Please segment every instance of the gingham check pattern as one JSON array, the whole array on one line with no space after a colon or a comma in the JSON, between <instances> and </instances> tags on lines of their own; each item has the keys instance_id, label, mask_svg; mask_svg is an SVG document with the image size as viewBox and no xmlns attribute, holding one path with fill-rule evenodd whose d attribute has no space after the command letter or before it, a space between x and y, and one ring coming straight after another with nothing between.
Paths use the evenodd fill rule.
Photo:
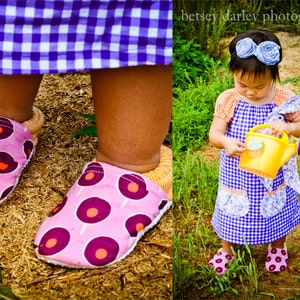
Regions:
<instances>
[{"instance_id":1,"label":"gingham check pattern","mask_svg":"<svg viewBox=\"0 0 300 300\"><path fill-rule=\"evenodd\" d=\"M276 240L286 235L295 227L300 223L300 209L298 201L298 194L290 188L286 186L286 202L281 211L272 217L263 217L260 210L263 197L267 190L259 177L238 168L239 158L231 158L227 156L224 150L222 149L220 167L219 182L231 190L246 191L249 201L249 210L247 214L237 217L230 216L220 209L217 199L214 213L212 223L218 235L223 239L232 243L241 244L246 240L249 245L266 244ZM261 106L253 105L240 100L235 108L235 113L233 118L227 129L227 135L244 142L246 133L253 127L264 122L264 121L276 105L272 102ZM283 182L283 173L281 169L273 182L273 190L276 190Z\"/></svg>"},{"instance_id":2,"label":"gingham check pattern","mask_svg":"<svg viewBox=\"0 0 300 300\"><path fill-rule=\"evenodd\" d=\"M90 1L69 0L41 1L28 1L9 0L0 2L0 74L38 74L76 71L105 68L112 68L141 65L170 64L172 57L172 1Z\"/></svg>"}]
</instances>

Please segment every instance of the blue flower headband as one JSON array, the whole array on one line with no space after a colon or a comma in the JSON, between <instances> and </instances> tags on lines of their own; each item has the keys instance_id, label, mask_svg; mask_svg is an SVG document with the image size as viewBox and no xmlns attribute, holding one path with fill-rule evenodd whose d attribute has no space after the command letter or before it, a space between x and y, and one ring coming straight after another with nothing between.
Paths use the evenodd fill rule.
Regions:
<instances>
[{"instance_id":1,"label":"blue flower headband","mask_svg":"<svg viewBox=\"0 0 300 300\"><path fill-rule=\"evenodd\" d=\"M280 46L274 42L270 41L265 41L257 45L251 38L247 37L237 42L236 47L236 53L238 57L243 58L241 59L250 57L254 55L257 59L263 63L268 66L274 65L280 61Z\"/></svg>"}]
</instances>

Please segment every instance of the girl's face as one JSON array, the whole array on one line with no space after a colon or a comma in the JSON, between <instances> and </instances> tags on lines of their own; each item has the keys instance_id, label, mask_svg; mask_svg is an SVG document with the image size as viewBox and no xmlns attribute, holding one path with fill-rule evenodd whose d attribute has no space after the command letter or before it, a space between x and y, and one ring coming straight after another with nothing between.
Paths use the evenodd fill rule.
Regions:
<instances>
[{"instance_id":1,"label":"girl's face","mask_svg":"<svg viewBox=\"0 0 300 300\"><path fill-rule=\"evenodd\" d=\"M242 71L238 71L234 72L234 81L235 87L237 91L243 98L247 102L257 104L262 104L271 101L273 95L272 90L273 92L273 80L271 74L269 70L267 70L266 74L259 76L254 77L254 74L245 74L241 77Z\"/></svg>"}]
</instances>

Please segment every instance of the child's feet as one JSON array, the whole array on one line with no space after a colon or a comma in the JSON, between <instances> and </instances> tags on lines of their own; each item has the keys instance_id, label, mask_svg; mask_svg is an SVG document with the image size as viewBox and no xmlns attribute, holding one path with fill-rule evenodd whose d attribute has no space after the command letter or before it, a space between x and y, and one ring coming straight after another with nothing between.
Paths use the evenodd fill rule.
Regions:
<instances>
[{"instance_id":1,"label":"child's feet","mask_svg":"<svg viewBox=\"0 0 300 300\"><path fill-rule=\"evenodd\" d=\"M64 199L51 213L40 226L35 239L36 249L36 255L40 258L52 263L70 267L89 268L103 267L121 260L131 252L145 232L155 225L171 205L171 202L167 200L167 194L155 183L143 175L104 163L92 162L85 166L83 172Z\"/></svg>"},{"instance_id":2,"label":"child's feet","mask_svg":"<svg viewBox=\"0 0 300 300\"><path fill-rule=\"evenodd\" d=\"M219 275L224 275L225 273L228 269L228 261L232 262L234 259L233 255L229 254L230 253L223 252L223 249L220 249L214 257L208 262L208 266L212 266L214 267L214 271Z\"/></svg>"},{"instance_id":3,"label":"child's feet","mask_svg":"<svg viewBox=\"0 0 300 300\"><path fill-rule=\"evenodd\" d=\"M12 192L15 188L19 180L21 173L28 163L33 153L34 145L32 136L28 128L24 125L8 118L0 117L0 204L4 202Z\"/></svg>"},{"instance_id":4,"label":"child's feet","mask_svg":"<svg viewBox=\"0 0 300 300\"><path fill-rule=\"evenodd\" d=\"M277 248L271 247L269 246L267 257L265 262L265 266L268 271L271 272L279 272L283 271L287 268L288 262L288 254L286 246L285 245L283 249L281 248Z\"/></svg>"},{"instance_id":5,"label":"child's feet","mask_svg":"<svg viewBox=\"0 0 300 300\"><path fill-rule=\"evenodd\" d=\"M44 117L41 111L37 108L33 107L33 113L31 118L23 123L20 123L8 118L0 117L0 204L6 200L16 187L22 172L30 160L34 152L34 148L37 144L38 140L38 135L40 132L44 121Z\"/></svg>"}]
</instances>

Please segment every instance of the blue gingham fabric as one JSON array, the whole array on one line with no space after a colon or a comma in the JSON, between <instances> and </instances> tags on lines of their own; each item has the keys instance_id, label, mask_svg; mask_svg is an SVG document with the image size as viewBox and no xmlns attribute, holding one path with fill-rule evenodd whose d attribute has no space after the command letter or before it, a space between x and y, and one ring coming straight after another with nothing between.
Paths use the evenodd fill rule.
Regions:
<instances>
[{"instance_id":1,"label":"blue gingham fabric","mask_svg":"<svg viewBox=\"0 0 300 300\"><path fill-rule=\"evenodd\" d=\"M219 188L212 223L215 230L218 235L222 239L235 244L244 244L245 240L249 245L268 244L286 235L300 223L300 209L297 191L284 184L284 178L282 168L272 182L272 191L268 190L259 176L244 171L238 168L239 158L231 158L227 156L225 150L222 150L221 155L219 179ZM226 135L244 142L246 133L253 127L264 122L269 114L273 111L276 106L273 102L258 106L250 104L240 99L235 109L235 113L231 123L228 125Z\"/></svg>"},{"instance_id":2,"label":"blue gingham fabric","mask_svg":"<svg viewBox=\"0 0 300 300\"><path fill-rule=\"evenodd\" d=\"M108 1L64 0L47 1L37 0L28 1L8 0L0 2L0 74L39 74L77 71L106 68L115 68L128 66L164 64L170 64L172 57L172 0L154 1L120 1L112 0Z\"/></svg>"}]
</instances>

